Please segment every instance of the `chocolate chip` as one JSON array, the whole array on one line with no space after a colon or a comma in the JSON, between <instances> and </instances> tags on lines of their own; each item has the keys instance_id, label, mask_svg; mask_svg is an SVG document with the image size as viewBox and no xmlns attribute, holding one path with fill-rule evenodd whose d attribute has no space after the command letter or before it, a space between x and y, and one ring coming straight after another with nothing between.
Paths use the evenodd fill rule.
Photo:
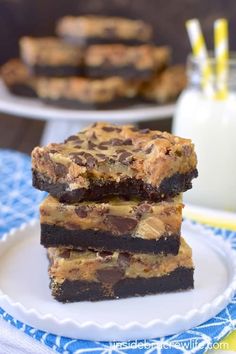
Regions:
<instances>
[{"instance_id":1,"label":"chocolate chip","mask_svg":"<svg viewBox=\"0 0 236 354\"><path fill-rule=\"evenodd\" d=\"M70 250L68 249L64 249L66 250L61 251L59 255L60 257L66 259L70 258Z\"/></svg>"},{"instance_id":2,"label":"chocolate chip","mask_svg":"<svg viewBox=\"0 0 236 354\"><path fill-rule=\"evenodd\" d=\"M55 163L54 165L54 169L55 173L58 177L62 177L66 175L68 171L68 168L64 165L60 163Z\"/></svg>"},{"instance_id":3,"label":"chocolate chip","mask_svg":"<svg viewBox=\"0 0 236 354\"><path fill-rule=\"evenodd\" d=\"M133 156L132 153L125 151L126 152L122 152L119 156L118 161L123 164L126 165L130 164L132 161Z\"/></svg>"},{"instance_id":4,"label":"chocolate chip","mask_svg":"<svg viewBox=\"0 0 236 354\"><path fill-rule=\"evenodd\" d=\"M169 148L167 148L165 152L165 155L170 155L171 149Z\"/></svg>"},{"instance_id":5,"label":"chocolate chip","mask_svg":"<svg viewBox=\"0 0 236 354\"><path fill-rule=\"evenodd\" d=\"M137 208L136 215L141 217L142 215L143 214L149 212L153 211L152 210L152 206L146 202L144 202L140 204L139 205Z\"/></svg>"},{"instance_id":6,"label":"chocolate chip","mask_svg":"<svg viewBox=\"0 0 236 354\"><path fill-rule=\"evenodd\" d=\"M88 214L88 210L87 206L79 206L75 208L75 213L81 218L86 218Z\"/></svg>"},{"instance_id":7,"label":"chocolate chip","mask_svg":"<svg viewBox=\"0 0 236 354\"><path fill-rule=\"evenodd\" d=\"M165 139L167 138L163 137L163 135L159 134L155 134L150 138L155 139Z\"/></svg>"},{"instance_id":8,"label":"chocolate chip","mask_svg":"<svg viewBox=\"0 0 236 354\"><path fill-rule=\"evenodd\" d=\"M117 281L121 280L124 275L124 271L121 269L117 267L112 267L114 268L104 269L99 269L96 271L97 279L103 283L113 284L119 282Z\"/></svg>"},{"instance_id":9,"label":"chocolate chip","mask_svg":"<svg viewBox=\"0 0 236 354\"><path fill-rule=\"evenodd\" d=\"M132 140L130 139L126 139L125 141L124 139L123 145L132 145Z\"/></svg>"},{"instance_id":10,"label":"chocolate chip","mask_svg":"<svg viewBox=\"0 0 236 354\"><path fill-rule=\"evenodd\" d=\"M93 169L91 168L95 167L97 161L92 155L88 157L87 156L86 165L89 169Z\"/></svg>"},{"instance_id":11,"label":"chocolate chip","mask_svg":"<svg viewBox=\"0 0 236 354\"><path fill-rule=\"evenodd\" d=\"M152 151L154 147L154 145L152 145L146 149L145 152L146 154L150 154Z\"/></svg>"},{"instance_id":12,"label":"chocolate chip","mask_svg":"<svg viewBox=\"0 0 236 354\"><path fill-rule=\"evenodd\" d=\"M107 142L108 145L117 146L124 145L124 143L123 145L124 141L120 139L116 138L112 139L108 141Z\"/></svg>"},{"instance_id":13,"label":"chocolate chip","mask_svg":"<svg viewBox=\"0 0 236 354\"><path fill-rule=\"evenodd\" d=\"M134 132L137 132L139 129L136 127L131 127L130 130Z\"/></svg>"},{"instance_id":14,"label":"chocolate chip","mask_svg":"<svg viewBox=\"0 0 236 354\"><path fill-rule=\"evenodd\" d=\"M101 150L108 150L108 148L105 144L104 146L104 142L100 143L97 147Z\"/></svg>"},{"instance_id":15,"label":"chocolate chip","mask_svg":"<svg viewBox=\"0 0 236 354\"><path fill-rule=\"evenodd\" d=\"M94 149L97 145L92 142L93 141L88 141L88 149L93 150L94 150Z\"/></svg>"},{"instance_id":16,"label":"chocolate chip","mask_svg":"<svg viewBox=\"0 0 236 354\"><path fill-rule=\"evenodd\" d=\"M96 155L100 160L100 162L108 161L108 157L106 155L99 153L96 154Z\"/></svg>"},{"instance_id":17,"label":"chocolate chip","mask_svg":"<svg viewBox=\"0 0 236 354\"><path fill-rule=\"evenodd\" d=\"M70 157L73 159L71 160L77 164L77 165L84 166L84 164L83 160L80 155L79 153L70 153Z\"/></svg>"},{"instance_id":18,"label":"chocolate chip","mask_svg":"<svg viewBox=\"0 0 236 354\"><path fill-rule=\"evenodd\" d=\"M100 143L103 145L119 146L126 145L132 145L132 141L131 139L127 139L123 140L122 139L114 138L115 139L111 139L107 141Z\"/></svg>"},{"instance_id":19,"label":"chocolate chip","mask_svg":"<svg viewBox=\"0 0 236 354\"><path fill-rule=\"evenodd\" d=\"M110 126L110 128L108 125L107 127L103 127L102 129L107 132L113 132L114 131L121 132L121 129L119 128Z\"/></svg>"},{"instance_id":20,"label":"chocolate chip","mask_svg":"<svg viewBox=\"0 0 236 354\"><path fill-rule=\"evenodd\" d=\"M120 253L117 260L118 264L121 268L125 268L126 267L130 264L131 256L130 254L126 253Z\"/></svg>"},{"instance_id":21,"label":"chocolate chip","mask_svg":"<svg viewBox=\"0 0 236 354\"><path fill-rule=\"evenodd\" d=\"M109 257L110 258L113 254L113 252L106 251L102 251L97 254L102 258L106 258Z\"/></svg>"},{"instance_id":22,"label":"chocolate chip","mask_svg":"<svg viewBox=\"0 0 236 354\"><path fill-rule=\"evenodd\" d=\"M71 136L64 141L64 143L66 143L70 141L77 141L78 143L83 141L76 135L73 135Z\"/></svg>"},{"instance_id":23,"label":"chocolate chip","mask_svg":"<svg viewBox=\"0 0 236 354\"><path fill-rule=\"evenodd\" d=\"M137 225L137 221L136 219L119 216L113 215L107 215L105 218L104 223L108 225L115 233L121 234L125 233L129 233L135 229Z\"/></svg>"},{"instance_id":24,"label":"chocolate chip","mask_svg":"<svg viewBox=\"0 0 236 354\"><path fill-rule=\"evenodd\" d=\"M93 131L91 138L95 140L97 139L96 133L94 132Z\"/></svg>"},{"instance_id":25,"label":"chocolate chip","mask_svg":"<svg viewBox=\"0 0 236 354\"><path fill-rule=\"evenodd\" d=\"M70 155L72 158L74 162L81 166L85 166L91 169L92 168L95 166L97 161L92 154L82 151L81 152L75 153L71 153Z\"/></svg>"}]
</instances>

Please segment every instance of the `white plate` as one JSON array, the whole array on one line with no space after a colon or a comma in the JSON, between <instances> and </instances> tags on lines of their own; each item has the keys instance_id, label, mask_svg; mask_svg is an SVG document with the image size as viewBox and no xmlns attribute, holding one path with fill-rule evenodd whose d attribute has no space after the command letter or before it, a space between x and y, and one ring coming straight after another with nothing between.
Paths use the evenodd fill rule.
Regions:
<instances>
[{"instance_id":1,"label":"white plate","mask_svg":"<svg viewBox=\"0 0 236 354\"><path fill-rule=\"evenodd\" d=\"M79 110L74 110L51 107L42 103L37 99L17 97L9 93L1 79L0 80L0 111L6 113L18 116L27 117L33 119L54 120L59 121L61 120L87 122L87 124L99 120L124 123L127 122L137 122L146 119L155 119L168 118L172 116L175 108L175 104L171 104L160 106L153 106L144 105L134 106L124 109L99 111Z\"/></svg>"},{"instance_id":2,"label":"white plate","mask_svg":"<svg viewBox=\"0 0 236 354\"><path fill-rule=\"evenodd\" d=\"M176 333L187 330L192 327L198 325L214 316L227 305L236 289L236 274L235 253L227 242L220 237L215 236L198 225L193 225L188 222L183 223L182 233L193 249L193 255L195 266L195 289L189 291L120 300L104 301L92 303L88 302L65 304L59 303L52 298L48 287L47 262L45 251L39 244L39 226L37 222L13 231L0 242L0 306L17 319L32 326L45 331L74 338L93 340L126 340L152 338Z\"/></svg>"}]
</instances>

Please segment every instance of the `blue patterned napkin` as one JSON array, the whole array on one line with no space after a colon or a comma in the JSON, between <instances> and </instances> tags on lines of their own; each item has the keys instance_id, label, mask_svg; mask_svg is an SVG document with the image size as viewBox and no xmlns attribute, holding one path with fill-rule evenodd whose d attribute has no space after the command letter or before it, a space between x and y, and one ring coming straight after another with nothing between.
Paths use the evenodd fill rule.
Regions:
<instances>
[{"instance_id":1,"label":"blue patterned napkin","mask_svg":"<svg viewBox=\"0 0 236 354\"><path fill-rule=\"evenodd\" d=\"M229 305L219 314L207 322L183 333L157 339L141 341L119 342L95 342L80 340L74 340L65 337L61 337L38 330L15 319L0 308L0 316L5 320L20 330L58 352L59 353L75 354L80 353L115 353L119 354L128 353L146 353L174 354L183 353L188 354L193 353L203 353L212 347L216 343L229 333L236 328L236 295ZM0 150L0 236L11 229L38 216L38 206L45 194L33 189L31 185L31 173L30 158L23 154L7 150ZM236 250L236 232L234 232L218 229L214 229L215 234L229 240Z\"/></svg>"}]
</instances>

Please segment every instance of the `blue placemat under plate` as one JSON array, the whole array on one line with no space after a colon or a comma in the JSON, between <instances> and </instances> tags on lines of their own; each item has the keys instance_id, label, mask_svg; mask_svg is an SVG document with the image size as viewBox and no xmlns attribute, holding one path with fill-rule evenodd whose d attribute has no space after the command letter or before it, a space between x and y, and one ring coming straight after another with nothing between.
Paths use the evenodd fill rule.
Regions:
<instances>
[{"instance_id":1,"label":"blue placemat under plate","mask_svg":"<svg viewBox=\"0 0 236 354\"><path fill-rule=\"evenodd\" d=\"M69 338L61 337L38 330L15 319L0 308L0 316L15 327L60 353L76 354L79 353L115 353L119 354L126 353L144 353L149 354L153 353L168 354L183 353L187 354L194 353L202 353L212 348L214 344L236 328L236 295L225 310L207 322L183 333L157 339L141 341L121 342L95 342L80 340L74 340ZM31 183L31 165L30 158L23 154L7 150L0 150L0 236L12 229L38 216L38 207L45 194L32 188ZM215 234L228 240L236 250L236 232L229 231L218 229L214 229Z\"/></svg>"}]
</instances>

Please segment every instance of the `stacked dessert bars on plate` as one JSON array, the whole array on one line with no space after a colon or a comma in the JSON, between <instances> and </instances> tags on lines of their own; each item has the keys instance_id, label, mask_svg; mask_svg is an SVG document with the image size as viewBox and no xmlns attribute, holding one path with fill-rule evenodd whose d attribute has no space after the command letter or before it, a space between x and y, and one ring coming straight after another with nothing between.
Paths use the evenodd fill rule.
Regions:
<instances>
[{"instance_id":1,"label":"stacked dessert bars on plate","mask_svg":"<svg viewBox=\"0 0 236 354\"><path fill-rule=\"evenodd\" d=\"M194 269L191 249L181 235L182 209L182 193L191 187L191 180L197 176L196 164L197 160L193 145L190 140L177 137L165 132L140 130L131 125L119 126L103 123L96 123L79 133L70 137L63 144L50 144L45 147L36 147L32 154L33 176L33 185L37 188L51 193L42 203L40 209L41 233L41 244L46 247L50 264L49 269L52 294L58 301L67 302L75 301L111 299L189 289L193 287L193 277Z\"/></svg>"},{"instance_id":2,"label":"stacked dessert bars on plate","mask_svg":"<svg viewBox=\"0 0 236 354\"><path fill-rule=\"evenodd\" d=\"M1 67L1 77L9 91L13 94L32 97L38 97L43 103L75 109L110 109L128 106L138 102L157 102L161 104L175 100L186 85L186 77L184 67L178 65L170 66L171 58L171 49L167 46L156 46L153 42L152 29L150 25L141 20L134 20L116 17L86 16L67 16L58 20L55 30L57 36L51 37L23 37L19 40L20 58L10 60Z\"/></svg>"}]
</instances>

